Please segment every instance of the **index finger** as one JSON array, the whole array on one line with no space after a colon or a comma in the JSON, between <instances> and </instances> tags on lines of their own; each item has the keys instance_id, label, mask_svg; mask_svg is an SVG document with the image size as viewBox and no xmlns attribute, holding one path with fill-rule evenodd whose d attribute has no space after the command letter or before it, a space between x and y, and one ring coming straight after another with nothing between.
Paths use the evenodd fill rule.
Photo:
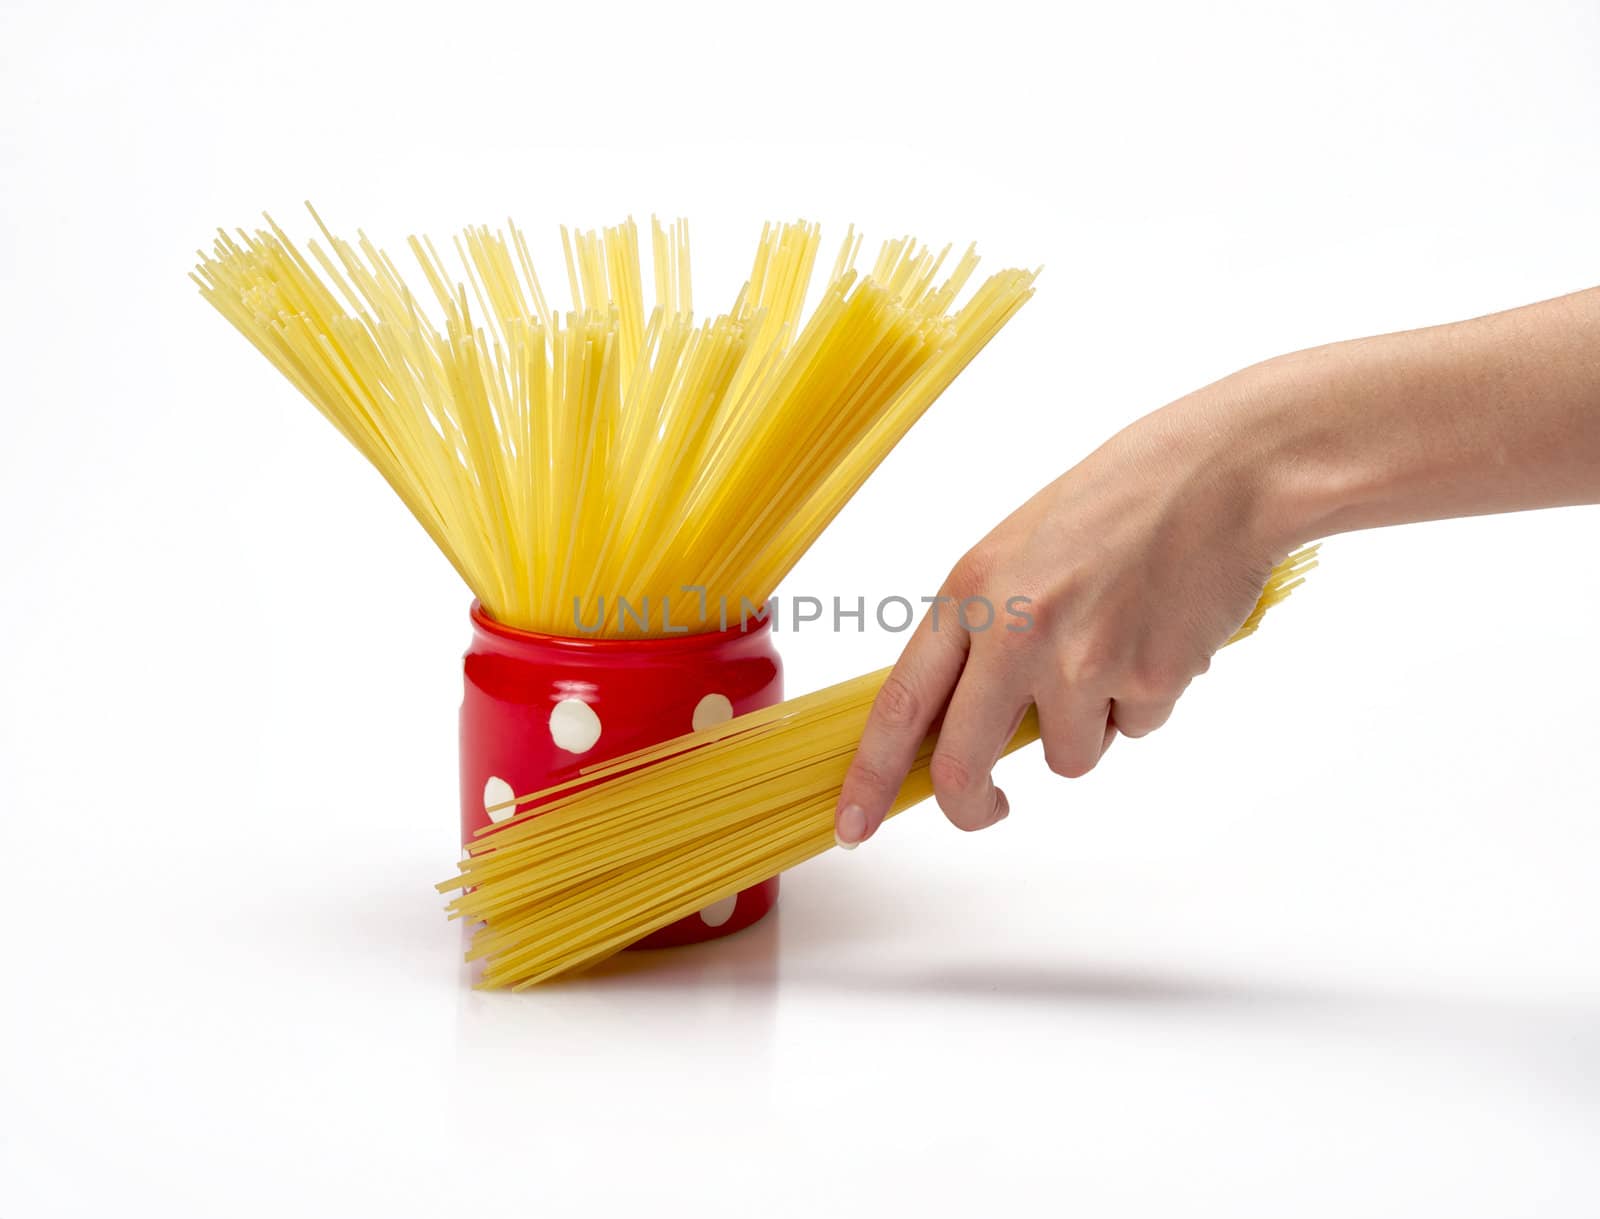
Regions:
<instances>
[{"instance_id":1,"label":"index finger","mask_svg":"<svg viewBox=\"0 0 1600 1219\"><path fill-rule=\"evenodd\" d=\"M875 699L842 788L836 812L836 842L850 849L872 835L883 822L929 730L948 702L963 669L970 645L966 630L950 625L948 613L942 626L937 625L936 606L923 619Z\"/></svg>"}]
</instances>

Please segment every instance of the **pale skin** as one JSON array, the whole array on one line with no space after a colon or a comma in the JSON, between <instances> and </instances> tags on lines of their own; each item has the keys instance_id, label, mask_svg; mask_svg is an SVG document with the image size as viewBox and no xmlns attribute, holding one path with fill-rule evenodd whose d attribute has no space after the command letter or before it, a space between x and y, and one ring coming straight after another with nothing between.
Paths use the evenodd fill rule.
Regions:
<instances>
[{"instance_id":1,"label":"pale skin","mask_svg":"<svg viewBox=\"0 0 1600 1219\"><path fill-rule=\"evenodd\" d=\"M1303 543L1341 532L1443 518L1600 502L1600 287L1471 321L1317 347L1254 365L1142 417L1028 501L962 558L939 591L956 600L980 595L999 607L1018 594L1031 598L1032 629L953 630L950 612L920 624L876 701L841 793L835 829L840 845L855 846L877 831L926 734L939 731L930 769L936 798L947 819L963 830L985 829L1006 817L1010 806L990 773L1028 705L1037 705L1045 759L1052 771L1072 779L1092 771L1116 736L1141 737L1164 725L1182 693L1249 614L1272 566Z\"/></svg>"}]
</instances>

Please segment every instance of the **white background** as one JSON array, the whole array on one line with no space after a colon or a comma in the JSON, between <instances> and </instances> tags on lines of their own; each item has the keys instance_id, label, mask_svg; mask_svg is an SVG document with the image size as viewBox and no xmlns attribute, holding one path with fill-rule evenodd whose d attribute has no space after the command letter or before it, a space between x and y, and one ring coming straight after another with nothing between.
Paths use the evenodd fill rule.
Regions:
<instances>
[{"instance_id":1,"label":"white background","mask_svg":"<svg viewBox=\"0 0 1600 1219\"><path fill-rule=\"evenodd\" d=\"M830 246L852 219L870 235L979 242L992 266L1045 264L1037 297L939 404L798 569L786 592L920 595L998 518L1128 420L1241 365L1300 345L1466 316L1600 283L1600 14L1591 2L868 6L95 4L8 0L0 11L0 521L0 1215L874 1215L1581 1216L1600 1211L1599 509L1460 522L1335 539L1311 584L1195 687L1169 726L1073 784L1050 777L1034 749L1003 765L1015 814L994 832L963 838L925 807L852 855L834 852L789 876L778 918L718 945L627 960L585 980L520 996L471 993L431 886L455 860L455 722L468 595L376 476L196 294L184 274L216 225L252 225L263 207L303 238L302 198L399 253L407 234L517 217L558 283L556 225L685 214L693 221L701 305L730 302L763 218L820 219ZM783 644L794 694L893 660L899 637L808 634Z\"/></svg>"}]
</instances>

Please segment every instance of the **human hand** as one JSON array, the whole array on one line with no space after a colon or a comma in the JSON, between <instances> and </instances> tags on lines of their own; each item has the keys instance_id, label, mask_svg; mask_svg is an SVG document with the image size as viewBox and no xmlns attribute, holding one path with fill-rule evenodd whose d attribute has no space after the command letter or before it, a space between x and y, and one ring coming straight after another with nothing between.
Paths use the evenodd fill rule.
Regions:
<instances>
[{"instance_id":1,"label":"human hand","mask_svg":"<svg viewBox=\"0 0 1600 1219\"><path fill-rule=\"evenodd\" d=\"M1055 773L1076 778L1091 771L1116 735L1141 737L1166 723L1178 698L1253 610L1267 575L1295 540L1272 529L1265 488L1250 472L1249 448L1240 431L1257 389L1251 379L1234 377L1138 421L1032 498L979 543L954 568L879 694L842 790L835 825L840 845L853 846L877 831L928 732L939 727L930 773L937 802L952 823L965 830L982 829L1006 817L1009 804L989 774L1030 703L1037 706L1046 762ZM959 605L977 597L980 601L964 621ZM1032 622L1005 612L1007 605L1019 606Z\"/></svg>"}]
</instances>

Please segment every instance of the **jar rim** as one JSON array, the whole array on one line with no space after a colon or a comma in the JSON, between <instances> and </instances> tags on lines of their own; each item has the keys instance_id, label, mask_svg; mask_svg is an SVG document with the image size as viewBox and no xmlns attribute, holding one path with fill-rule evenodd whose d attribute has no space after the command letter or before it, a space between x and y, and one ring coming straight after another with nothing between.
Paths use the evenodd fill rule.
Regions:
<instances>
[{"instance_id":1,"label":"jar rim","mask_svg":"<svg viewBox=\"0 0 1600 1219\"><path fill-rule=\"evenodd\" d=\"M656 636L615 638L554 635L505 625L491 616L478 599L471 602L470 615L473 626L491 636L528 646L616 656L635 651L658 657L665 648L689 651L718 648L736 640L759 638L771 632L771 618L751 615L743 622L737 622L724 629L708 632L687 632Z\"/></svg>"}]
</instances>

